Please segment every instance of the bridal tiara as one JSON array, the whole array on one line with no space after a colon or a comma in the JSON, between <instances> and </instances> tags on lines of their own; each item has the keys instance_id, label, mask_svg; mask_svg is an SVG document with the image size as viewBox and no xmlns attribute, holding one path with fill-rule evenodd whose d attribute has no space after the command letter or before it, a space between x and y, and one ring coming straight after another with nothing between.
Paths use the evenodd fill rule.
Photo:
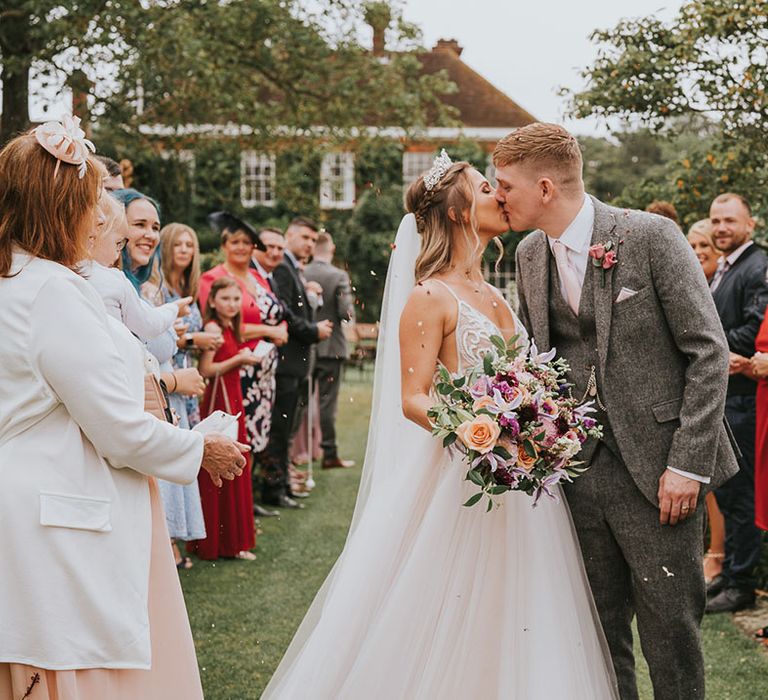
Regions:
<instances>
[{"instance_id":1,"label":"bridal tiara","mask_svg":"<svg viewBox=\"0 0 768 700\"><path fill-rule=\"evenodd\" d=\"M445 149L442 149L439 155L434 159L432 167L424 176L424 186L426 191L431 191L439 182L444 176L453 164Z\"/></svg>"}]
</instances>

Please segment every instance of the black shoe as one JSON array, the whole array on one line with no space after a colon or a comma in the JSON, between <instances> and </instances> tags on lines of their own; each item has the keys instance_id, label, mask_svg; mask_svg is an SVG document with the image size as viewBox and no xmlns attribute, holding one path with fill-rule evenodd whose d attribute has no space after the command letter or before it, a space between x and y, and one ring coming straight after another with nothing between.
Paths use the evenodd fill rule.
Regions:
<instances>
[{"instance_id":1,"label":"black shoe","mask_svg":"<svg viewBox=\"0 0 768 700\"><path fill-rule=\"evenodd\" d=\"M254 504L254 515L257 517L272 517L279 516L279 513L276 511L268 509L258 504Z\"/></svg>"},{"instance_id":2,"label":"black shoe","mask_svg":"<svg viewBox=\"0 0 768 700\"><path fill-rule=\"evenodd\" d=\"M286 495L282 494L273 498L263 498L262 502L266 505L282 508L303 509L305 506Z\"/></svg>"},{"instance_id":3,"label":"black shoe","mask_svg":"<svg viewBox=\"0 0 768 700\"><path fill-rule=\"evenodd\" d=\"M726 587L726 578L721 574L717 576L707 585L706 590L707 601L711 600L722 592Z\"/></svg>"},{"instance_id":4,"label":"black shoe","mask_svg":"<svg viewBox=\"0 0 768 700\"><path fill-rule=\"evenodd\" d=\"M753 590L728 587L724 589L707 603L705 613L735 612L753 606L755 602L755 594Z\"/></svg>"}]
</instances>

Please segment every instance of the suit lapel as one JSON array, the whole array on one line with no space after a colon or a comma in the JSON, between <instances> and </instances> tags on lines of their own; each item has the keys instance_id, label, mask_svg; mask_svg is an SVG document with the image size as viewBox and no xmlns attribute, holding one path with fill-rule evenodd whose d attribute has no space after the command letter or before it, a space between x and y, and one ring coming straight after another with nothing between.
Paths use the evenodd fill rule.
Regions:
<instances>
[{"instance_id":1,"label":"suit lapel","mask_svg":"<svg viewBox=\"0 0 768 700\"><path fill-rule=\"evenodd\" d=\"M609 270L605 271L604 282L602 269L594 266L591 257L588 261L587 274L592 276L594 307L598 352L600 363L604 368L607 357L614 297L613 286L615 266ZM613 249L619 258L617 264L621 265L621 256L616 218L609 208L593 197L595 215L592 235L591 245L613 241Z\"/></svg>"},{"instance_id":2,"label":"suit lapel","mask_svg":"<svg viewBox=\"0 0 768 700\"><path fill-rule=\"evenodd\" d=\"M535 231L529 235L536 237L535 244L526 254L530 275L527 298L531 328L531 333L540 351L546 351L550 349L549 319L549 273L550 257L546 236L542 231Z\"/></svg>"}]
</instances>

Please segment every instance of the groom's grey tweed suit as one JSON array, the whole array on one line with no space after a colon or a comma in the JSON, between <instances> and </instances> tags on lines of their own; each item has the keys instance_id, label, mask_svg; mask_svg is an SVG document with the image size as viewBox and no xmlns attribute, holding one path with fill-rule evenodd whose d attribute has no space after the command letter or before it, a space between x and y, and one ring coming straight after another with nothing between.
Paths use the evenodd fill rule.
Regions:
<instances>
[{"instance_id":1,"label":"groom's grey tweed suit","mask_svg":"<svg viewBox=\"0 0 768 700\"><path fill-rule=\"evenodd\" d=\"M574 396L584 396L591 367L595 366L598 392L606 411L597 417L606 426L604 441L586 445L581 456L592 468L566 489L591 586L614 662L622 699L637 698L632 651L631 619L636 613L643 652L648 661L656 700L704 698L704 670L698 630L706 601L701 562L703 543L703 496L694 515L676 526L660 526L657 495L659 480L667 466L712 478L710 488L721 484L738 470L723 423L728 361L727 343L702 270L684 236L672 222L655 215L609 207L593 199L595 215L591 244L613 241L619 263L604 275L588 261L577 318L560 294L556 266L543 231L532 232L518 245L517 256L519 314L541 352L553 347L570 362ZM622 287L638 292L620 303L614 302Z\"/></svg>"}]
</instances>

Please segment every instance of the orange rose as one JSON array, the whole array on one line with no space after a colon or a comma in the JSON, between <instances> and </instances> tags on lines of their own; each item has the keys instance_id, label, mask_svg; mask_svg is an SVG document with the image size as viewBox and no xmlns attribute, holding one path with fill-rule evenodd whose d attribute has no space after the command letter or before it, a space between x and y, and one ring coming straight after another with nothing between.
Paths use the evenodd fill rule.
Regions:
<instances>
[{"instance_id":1,"label":"orange rose","mask_svg":"<svg viewBox=\"0 0 768 700\"><path fill-rule=\"evenodd\" d=\"M488 396L484 396L475 400L472 410L476 412L484 408L495 405L492 397Z\"/></svg>"},{"instance_id":2,"label":"orange rose","mask_svg":"<svg viewBox=\"0 0 768 700\"><path fill-rule=\"evenodd\" d=\"M466 421L460 425L456 430L458 437L467 448L485 454L491 451L495 445L500 433L500 427L492 417L485 414L481 414L470 421Z\"/></svg>"},{"instance_id":3,"label":"orange rose","mask_svg":"<svg viewBox=\"0 0 768 700\"><path fill-rule=\"evenodd\" d=\"M527 471L531 471L535 464L538 458L538 450L534 442L534 448L535 456L531 457L522 446L518 449L517 462L518 466L519 466Z\"/></svg>"}]
</instances>

